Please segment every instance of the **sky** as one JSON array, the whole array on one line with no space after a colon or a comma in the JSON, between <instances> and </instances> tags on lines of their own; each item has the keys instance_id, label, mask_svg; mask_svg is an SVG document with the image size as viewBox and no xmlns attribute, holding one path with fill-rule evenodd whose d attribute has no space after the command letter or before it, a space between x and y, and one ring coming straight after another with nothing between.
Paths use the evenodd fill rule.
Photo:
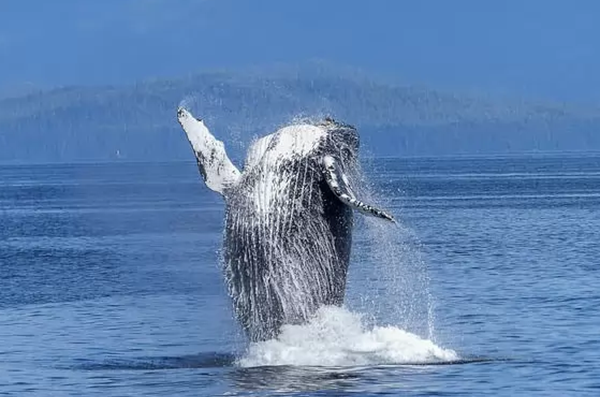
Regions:
<instances>
[{"instance_id":1,"label":"sky","mask_svg":"<svg viewBox=\"0 0 600 397\"><path fill-rule=\"evenodd\" d=\"M145 79L175 77L205 70L254 68L278 63L293 64L319 60L360 69L368 74L391 77L398 82L437 88L600 104L600 2L593 0L564 1L546 0L516 0L494 1L468 0L425 0L413 1L391 0L76 0L0 0L0 94L14 92L26 87L49 87L69 85L126 84Z\"/></svg>"}]
</instances>

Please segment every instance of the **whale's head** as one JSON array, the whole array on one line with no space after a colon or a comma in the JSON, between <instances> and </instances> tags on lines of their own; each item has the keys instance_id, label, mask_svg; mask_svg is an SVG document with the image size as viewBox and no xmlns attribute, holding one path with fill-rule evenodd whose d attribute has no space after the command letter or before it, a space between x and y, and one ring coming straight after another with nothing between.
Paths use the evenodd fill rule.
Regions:
<instances>
[{"instance_id":1,"label":"whale's head","mask_svg":"<svg viewBox=\"0 0 600 397\"><path fill-rule=\"evenodd\" d=\"M309 159L321 164L324 156L330 156L336 159L341 166L353 166L358 161L359 137L357 129L350 125L341 123L331 118L326 118L317 122L293 124L284 127L272 134L265 136L254 143L249 150L244 170L249 170L260 163L264 165L276 166L278 164L300 161Z\"/></svg>"},{"instance_id":2,"label":"whale's head","mask_svg":"<svg viewBox=\"0 0 600 397\"><path fill-rule=\"evenodd\" d=\"M356 185L360 142L358 131L354 126L342 123L330 118L326 118L316 123L290 125L260 139L250 148L246 162L245 171L263 173L267 170L275 170L288 167L301 169L300 164L310 164L309 168L320 170L323 180L329 187L332 193L344 204L365 214L394 221L392 216L373 206L368 205L357 199Z\"/></svg>"}]
</instances>

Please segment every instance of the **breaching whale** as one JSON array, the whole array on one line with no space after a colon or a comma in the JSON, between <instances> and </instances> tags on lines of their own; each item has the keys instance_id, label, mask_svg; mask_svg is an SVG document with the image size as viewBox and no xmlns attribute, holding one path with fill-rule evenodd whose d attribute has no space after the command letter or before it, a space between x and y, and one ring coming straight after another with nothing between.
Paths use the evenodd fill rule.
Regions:
<instances>
[{"instance_id":1,"label":"breaching whale","mask_svg":"<svg viewBox=\"0 0 600 397\"><path fill-rule=\"evenodd\" d=\"M322 122L287 126L254 142L249 149L243 171L239 171L227 156L223 143L214 137L201 119L196 119L187 109L179 108L177 112L178 120L186 134L195 155L200 172L207 186L224 197L226 206L223 251L223 267L225 279L236 317L251 341L265 340L276 337L282 324L294 324L306 322L321 305L343 305L352 240L353 210L394 222L393 217L384 211L358 200L354 186L358 161L359 137L355 128L326 117Z\"/></svg>"}]
</instances>

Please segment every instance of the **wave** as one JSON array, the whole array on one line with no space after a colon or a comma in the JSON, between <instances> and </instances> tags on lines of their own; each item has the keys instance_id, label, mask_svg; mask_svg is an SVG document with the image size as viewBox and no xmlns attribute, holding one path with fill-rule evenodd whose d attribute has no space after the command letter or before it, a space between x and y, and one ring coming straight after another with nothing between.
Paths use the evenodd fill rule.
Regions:
<instances>
[{"instance_id":1,"label":"wave","mask_svg":"<svg viewBox=\"0 0 600 397\"><path fill-rule=\"evenodd\" d=\"M363 315L339 307L327 306L318 310L309 323L301 325L285 325L276 339L261 342L251 343L244 354L236 360L236 364L242 367L275 366L349 366L403 364L436 364L461 360L455 351L443 348L428 340L394 326L369 326L363 319Z\"/></svg>"}]
</instances>

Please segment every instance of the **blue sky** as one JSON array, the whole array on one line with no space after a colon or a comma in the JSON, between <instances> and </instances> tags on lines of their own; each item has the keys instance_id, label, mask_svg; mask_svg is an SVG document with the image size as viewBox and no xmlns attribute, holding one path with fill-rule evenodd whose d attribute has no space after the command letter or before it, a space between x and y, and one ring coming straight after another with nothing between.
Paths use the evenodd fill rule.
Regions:
<instances>
[{"instance_id":1,"label":"blue sky","mask_svg":"<svg viewBox=\"0 0 600 397\"><path fill-rule=\"evenodd\" d=\"M574 2L532 0L524 1L426 0L412 1L390 0L237 0L1 0L0 5L0 91L29 84L44 87L75 84L121 84L154 77L173 77L206 69L225 68L241 69L276 63L296 63L314 59L360 68L369 73L388 76L407 84L424 84L435 88L600 103L600 2L588 0Z\"/></svg>"}]
</instances>

